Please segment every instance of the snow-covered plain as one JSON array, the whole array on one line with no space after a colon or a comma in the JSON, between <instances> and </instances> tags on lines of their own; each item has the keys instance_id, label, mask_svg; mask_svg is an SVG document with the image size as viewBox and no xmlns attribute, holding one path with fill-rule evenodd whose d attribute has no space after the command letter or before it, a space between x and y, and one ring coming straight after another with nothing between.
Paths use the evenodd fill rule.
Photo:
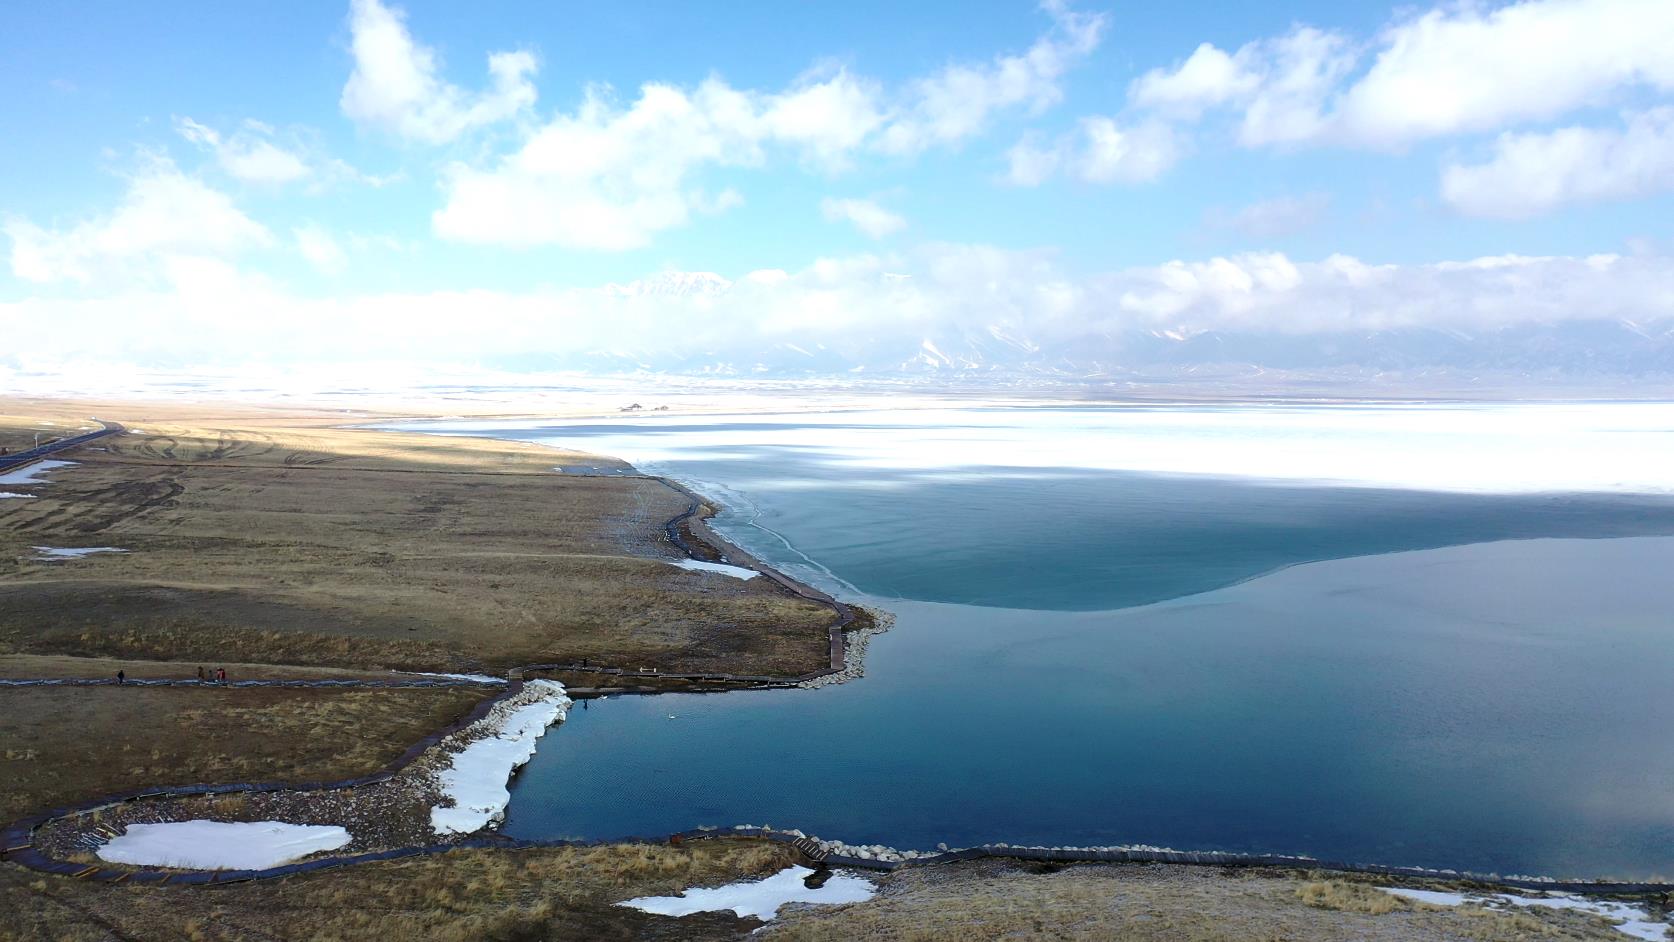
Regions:
<instances>
[{"instance_id":1,"label":"snow-covered plain","mask_svg":"<svg viewBox=\"0 0 1674 942\"><path fill-rule=\"evenodd\" d=\"M669 563L683 569L716 573L746 581L759 575L758 571L743 567L691 559L669 560Z\"/></svg>"},{"instance_id":2,"label":"snow-covered plain","mask_svg":"<svg viewBox=\"0 0 1674 942\"><path fill-rule=\"evenodd\" d=\"M439 804L431 809L432 829L439 834L473 832L501 821L511 797L506 785L513 772L533 757L537 741L552 724L564 720L570 702L561 683L545 680L530 680L519 694L497 705L463 735L488 732L451 756L450 765L437 774L443 794L454 801L452 808Z\"/></svg>"},{"instance_id":3,"label":"snow-covered plain","mask_svg":"<svg viewBox=\"0 0 1674 942\"><path fill-rule=\"evenodd\" d=\"M693 913L730 910L741 917L752 917L765 921L773 919L781 907L790 903L833 905L863 902L875 894L875 886L863 878L841 873L833 874L820 889L810 889L804 885L804 878L814 871L805 867L793 866L761 880L741 882L714 888L693 888L678 896L635 898L616 904L650 913L672 916L685 916Z\"/></svg>"},{"instance_id":4,"label":"snow-covered plain","mask_svg":"<svg viewBox=\"0 0 1674 942\"><path fill-rule=\"evenodd\" d=\"M46 459L0 474L0 484L12 485L46 483L41 479L41 475L60 468L74 466L76 462Z\"/></svg>"},{"instance_id":5,"label":"snow-covered plain","mask_svg":"<svg viewBox=\"0 0 1674 942\"><path fill-rule=\"evenodd\" d=\"M32 547L37 553L36 559L62 559L79 558L98 553L124 553L128 551L121 548L109 547L57 548L37 545Z\"/></svg>"},{"instance_id":6,"label":"snow-covered plain","mask_svg":"<svg viewBox=\"0 0 1674 942\"><path fill-rule=\"evenodd\" d=\"M1618 931L1637 939L1662 942L1668 938L1671 923L1653 920L1643 909L1624 903L1566 895L1534 897L1505 894L1470 894L1402 888L1382 888L1389 894L1433 905L1451 906L1469 903L1500 909L1511 907L1533 908L1538 907L1578 911L1599 916L1611 921Z\"/></svg>"},{"instance_id":7,"label":"snow-covered plain","mask_svg":"<svg viewBox=\"0 0 1674 942\"><path fill-rule=\"evenodd\" d=\"M351 834L340 826L302 825L274 821L250 822L193 821L127 825L124 833L98 849L97 856L105 861L134 865L206 870L258 870L285 864L318 852L340 848L351 842Z\"/></svg>"}]
</instances>

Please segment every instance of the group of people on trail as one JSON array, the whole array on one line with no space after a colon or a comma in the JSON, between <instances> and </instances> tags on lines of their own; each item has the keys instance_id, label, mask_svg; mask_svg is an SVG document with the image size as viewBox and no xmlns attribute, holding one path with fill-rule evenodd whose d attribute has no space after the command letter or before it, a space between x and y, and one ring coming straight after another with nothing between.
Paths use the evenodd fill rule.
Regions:
<instances>
[{"instance_id":1,"label":"group of people on trail","mask_svg":"<svg viewBox=\"0 0 1674 942\"><path fill-rule=\"evenodd\" d=\"M197 668L197 682L202 683L226 684L227 680L227 674L225 668L217 668L212 672L207 671L203 666ZM116 674L116 680L119 685L125 684L126 680L125 670L119 669Z\"/></svg>"}]
</instances>

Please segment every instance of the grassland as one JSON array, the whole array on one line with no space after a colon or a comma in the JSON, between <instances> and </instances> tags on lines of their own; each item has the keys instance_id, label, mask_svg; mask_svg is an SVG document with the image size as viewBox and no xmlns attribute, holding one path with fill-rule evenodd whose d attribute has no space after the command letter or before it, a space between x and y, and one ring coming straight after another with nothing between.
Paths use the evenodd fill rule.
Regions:
<instances>
[{"instance_id":1,"label":"grassland","mask_svg":"<svg viewBox=\"0 0 1674 942\"><path fill-rule=\"evenodd\" d=\"M1371 882L1275 870L1227 870L1159 865L1090 865L1058 867L995 860L902 871L889 877L873 900L840 908L809 908L792 911L754 938L775 942L865 939L892 942L986 939L1029 940L1123 940L1127 942L1486 942L1620 942L1624 937L1596 916L1544 910L1504 914L1475 907L1434 907L1402 900L1376 890Z\"/></svg>"},{"instance_id":2,"label":"grassland","mask_svg":"<svg viewBox=\"0 0 1674 942\"><path fill-rule=\"evenodd\" d=\"M466 713L491 691L485 688L338 689L252 688L125 687L0 688L0 821L9 821L31 812L150 786L252 781L296 781L336 780L371 773L396 758L412 743Z\"/></svg>"},{"instance_id":3,"label":"grassland","mask_svg":"<svg viewBox=\"0 0 1674 942\"><path fill-rule=\"evenodd\" d=\"M639 913L612 904L635 896L672 894L692 885L715 884L771 873L789 863L788 850L759 842L709 841L678 848L639 845L528 850L460 850L428 858L373 864L269 882L216 888L95 886L63 878L44 878L13 867L0 867L0 940L58 939L73 942L116 939L299 940L423 939L444 942L490 942L500 940L739 939L758 924L727 913L697 915L678 920Z\"/></svg>"},{"instance_id":4,"label":"grassland","mask_svg":"<svg viewBox=\"0 0 1674 942\"><path fill-rule=\"evenodd\" d=\"M664 538L663 524L686 507L686 498L654 479L563 474L554 468L601 464L598 458L502 441L320 427L331 415L231 415L213 424L170 415L132 415L98 407L136 431L79 448L48 483L26 487L33 499L0 502L0 652L196 662L237 660L364 669L499 670L521 663L582 661L659 669L795 675L824 665L833 613L766 580L741 581L679 569L659 561L680 555ZM34 547L116 546L127 551L56 562L38 559Z\"/></svg>"}]
</instances>

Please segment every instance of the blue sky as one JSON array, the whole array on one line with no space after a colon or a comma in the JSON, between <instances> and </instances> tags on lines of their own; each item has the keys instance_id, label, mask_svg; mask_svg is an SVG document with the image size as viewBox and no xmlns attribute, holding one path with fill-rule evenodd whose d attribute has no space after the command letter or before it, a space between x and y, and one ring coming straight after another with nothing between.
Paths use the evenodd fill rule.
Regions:
<instances>
[{"instance_id":1,"label":"blue sky","mask_svg":"<svg viewBox=\"0 0 1674 942\"><path fill-rule=\"evenodd\" d=\"M0 114L0 215L10 264L0 268L0 321L37 346L10 351L13 362L66 355L29 322L208 327L196 356L214 360L251 335L306 353L306 323L354 321L372 346L398 299L422 298L429 317L514 310L519 343L563 349L609 341L598 291L669 272L714 272L751 295L700 313L759 339L822 309L838 330L879 318L937 323L981 317L985 295L1008 317L1053 335L1108 327L1113 307L1149 329L1303 329L1356 316L1373 325L1447 319L1505 280L1453 284L1453 267L1486 257L1526 256L1524 290L1578 270L1590 256L1620 255L1641 295L1606 299L1609 316L1669 317L1661 265L1674 236L1674 12L1651 0L1539 0L1394 8L1382 3L1200 4L728 4L724 11L682 3L455 3L343 0L305 3L12 5L0 14ZM637 311L636 330L696 316L675 301L659 316ZM430 356L460 349L456 332L440 330ZM1591 316L1534 303L1532 317ZM1346 275L1340 256L1388 275ZM99 355L134 353L126 339Z\"/></svg>"}]
</instances>

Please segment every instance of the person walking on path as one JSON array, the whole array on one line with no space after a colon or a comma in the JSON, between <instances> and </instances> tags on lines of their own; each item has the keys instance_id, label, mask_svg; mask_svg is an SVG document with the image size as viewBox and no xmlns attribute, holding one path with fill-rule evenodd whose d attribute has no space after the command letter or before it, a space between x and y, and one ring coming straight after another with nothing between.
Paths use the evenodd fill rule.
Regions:
<instances>
[{"instance_id":1,"label":"person walking on path","mask_svg":"<svg viewBox=\"0 0 1674 942\"><path fill-rule=\"evenodd\" d=\"M197 670L197 679L200 684L206 681L206 672L204 666L199 666Z\"/></svg>"},{"instance_id":2,"label":"person walking on path","mask_svg":"<svg viewBox=\"0 0 1674 942\"><path fill-rule=\"evenodd\" d=\"M217 668L216 673L216 677L217 683L225 684L227 679L225 668Z\"/></svg>"},{"instance_id":3,"label":"person walking on path","mask_svg":"<svg viewBox=\"0 0 1674 942\"><path fill-rule=\"evenodd\" d=\"M125 670L119 670L116 675L118 684L121 685L125 684Z\"/></svg>"}]
</instances>

